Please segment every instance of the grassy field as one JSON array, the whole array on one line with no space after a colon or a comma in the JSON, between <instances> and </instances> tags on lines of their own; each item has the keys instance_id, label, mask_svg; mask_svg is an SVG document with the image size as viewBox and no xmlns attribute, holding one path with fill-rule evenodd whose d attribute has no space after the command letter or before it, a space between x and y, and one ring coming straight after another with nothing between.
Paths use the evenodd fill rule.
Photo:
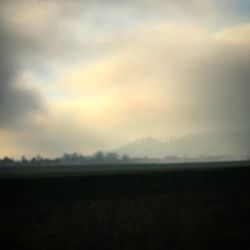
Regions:
<instances>
[{"instance_id":1,"label":"grassy field","mask_svg":"<svg viewBox=\"0 0 250 250\"><path fill-rule=\"evenodd\" d=\"M250 249L250 162L234 162L232 163L205 163L169 165L125 166L52 167L6 168L0 169L0 195L1 199L0 216L0 248L9 250L34 249L133 249Z\"/></svg>"}]
</instances>

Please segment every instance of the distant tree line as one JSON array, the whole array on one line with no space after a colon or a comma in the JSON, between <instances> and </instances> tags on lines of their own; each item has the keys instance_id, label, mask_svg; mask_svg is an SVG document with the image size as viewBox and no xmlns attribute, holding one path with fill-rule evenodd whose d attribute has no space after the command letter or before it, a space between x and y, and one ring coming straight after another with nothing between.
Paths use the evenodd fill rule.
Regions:
<instances>
[{"instance_id":1,"label":"distant tree line","mask_svg":"<svg viewBox=\"0 0 250 250\"><path fill-rule=\"evenodd\" d=\"M19 166L28 165L70 165L74 164L78 165L85 164L106 164L125 163L129 163L135 160L131 158L126 154L121 155L121 156L114 152L109 152L105 153L101 151L97 151L94 155L87 156L89 155L84 155L77 153L65 153L60 157L53 158L53 159L49 158L45 158L39 155L32 157L29 160L27 157L23 156L18 160L9 157L5 157L1 159L0 160L0 166L4 166L21 165Z\"/></svg>"},{"instance_id":2,"label":"distant tree line","mask_svg":"<svg viewBox=\"0 0 250 250\"><path fill-rule=\"evenodd\" d=\"M157 163L181 163L194 162L198 162L225 161L233 159L226 156L205 156L205 155L197 157L188 157L185 155L183 156L169 155L163 158L151 158L146 156L144 157L131 157L126 154L120 155L114 152L107 152L99 151L92 155L85 155L78 153L64 153L61 157L51 158L46 158L39 155L29 158L23 156L18 160L8 157L0 158L0 166L33 166L40 165L38 166L52 165L50 166L57 165L92 165L96 164L100 165L105 164L134 164Z\"/></svg>"}]
</instances>

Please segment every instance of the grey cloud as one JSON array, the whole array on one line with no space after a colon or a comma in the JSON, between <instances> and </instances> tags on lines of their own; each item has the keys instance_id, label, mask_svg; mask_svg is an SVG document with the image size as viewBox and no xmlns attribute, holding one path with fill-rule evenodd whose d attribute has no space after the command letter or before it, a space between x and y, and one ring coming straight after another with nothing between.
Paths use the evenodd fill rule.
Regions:
<instances>
[{"instance_id":1,"label":"grey cloud","mask_svg":"<svg viewBox=\"0 0 250 250\"><path fill-rule=\"evenodd\" d=\"M21 0L17 2L13 1L0 3L0 16L2 25L5 29L17 54L16 57L21 57L30 62L48 63L49 58L51 62L70 61L76 61L85 58L94 57L114 49L114 43L112 42L118 35L125 36L121 32L126 32L126 28L131 29L136 29L140 23L153 16L157 18L163 17L167 14L181 15L185 13L189 16L190 12L203 8L205 12L205 4L198 0L189 1L185 0L174 1L176 0L165 1L161 0L154 1L148 0L142 1L138 0L122 1L109 0L104 2L99 0L67 1L49 1ZM31 23L29 27L23 27L20 23L12 22L11 18L6 17L8 11L4 13L4 7L10 10L10 15L19 14L26 11L27 7L31 8L32 4L37 4L52 14L40 24L36 26ZM114 33L106 31L113 28Z\"/></svg>"},{"instance_id":2,"label":"grey cloud","mask_svg":"<svg viewBox=\"0 0 250 250\"><path fill-rule=\"evenodd\" d=\"M249 46L247 45L241 46L225 44L222 46L211 47L210 49L199 63L194 65L193 74L188 81L187 95L198 105L194 109L194 114L196 114L198 119L202 119L211 126L217 126L237 128L250 128L250 115L249 111L250 103L249 95L250 89L250 76L249 72L250 68Z\"/></svg>"},{"instance_id":3,"label":"grey cloud","mask_svg":"<svg viewBox=\"0 0 250 250\"><path fill-rule=\"evenodd\" d=\"M98 56L114 48L109 45L113 38L111 34L106 34L100 32L100 28L97 33L97 20L102 13L97 4L91 7L89 1L45 1L21 0L17 2L0 2L0 11L1 33L1 37L7 45L4 49L10 51L15 60L18 60L19 66L25 66L35 64L47 68L54 63L59 64L72 63ZM22 15L31 15L25 11L32 12L32 3L42 7L45 13L51 13L48 17L34 23L26 21L22 22ZM15 14L20 19L14 20ZM10 11L4 11L6 7Z\"/></svg>"},{"instance_id":4,"label":"grey cloud","mask_svg":"<svg viewBox=\"0 0 250 250\"><path fill-rule=\"evenodd\" d=\"M13 46L12 37L5 28L4 29L1 25L0 30L0 128L18 127L22 123L26 120L31 113L42 109L42 101L38 93L31 90L25 89L20 86L18 86L16 80L20 74L21 68L21 58L14 54L18 52L18 47Z\"/></svg>"}]
</instances>

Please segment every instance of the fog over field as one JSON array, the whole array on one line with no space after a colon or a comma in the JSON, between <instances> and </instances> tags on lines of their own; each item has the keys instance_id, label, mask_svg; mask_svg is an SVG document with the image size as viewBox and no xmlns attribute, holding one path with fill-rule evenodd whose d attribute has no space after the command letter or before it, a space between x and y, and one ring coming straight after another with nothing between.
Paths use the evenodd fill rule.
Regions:
<instances>
[{"instance_id":1,"label":"fog over field","mask_svg":"<svg viewBox=\"0 0 250 250\"><path fill-rule=\"evenodd\" d=\"M65 152L77 152L85 154L91 154L99 150L126 153L136 156L162 157L169 154L197 156L201 154L241 156L249 154L250 103L249 99L250 83L250 4L248 0L229 1L201 0L156 1L142 0L115 1L87 0L60 1L13 0L0 2L0 157L8 156L13 157L40 155L51 157L61 155ZM151 146L145 138L153 138Z\"/></svg>"}]
</instances>

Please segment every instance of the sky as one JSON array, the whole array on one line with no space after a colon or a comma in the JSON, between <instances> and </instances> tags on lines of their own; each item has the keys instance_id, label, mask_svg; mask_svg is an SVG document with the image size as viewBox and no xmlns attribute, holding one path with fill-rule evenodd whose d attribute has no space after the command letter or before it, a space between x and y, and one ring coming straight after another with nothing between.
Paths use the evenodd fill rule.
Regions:
<instances>
[{"instance_id":1,"label":"sky","mask_svg":"<svg viewBox=\"0 0 250 250\"><path fill-rule=\"evenodd\" d=\"M92 153L98 150L111 150L133 140L149 136L165 140L194 133L215 130L242 130L250 128L249 95L250 83L250 2L246 0L167 0L129 0L125 1L113 0L70 0L0 0L0 157L6 155L13 157L39 155L56 156L68 152Z\"/></svg>"}]
</instances>

